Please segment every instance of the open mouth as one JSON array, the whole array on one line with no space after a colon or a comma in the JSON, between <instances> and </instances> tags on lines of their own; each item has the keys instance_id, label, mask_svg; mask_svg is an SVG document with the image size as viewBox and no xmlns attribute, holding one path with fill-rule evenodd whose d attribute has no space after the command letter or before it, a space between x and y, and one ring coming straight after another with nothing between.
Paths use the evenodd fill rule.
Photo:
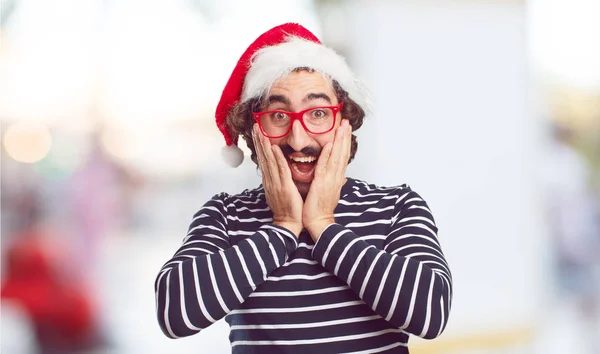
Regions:
<instances>
[{"instance_id":1,"label":"open mouth","mask_svg":"<svg viewBox=\"0 0 600 354\"><path fill-rule=\"evenodd\" d=\"M317 157L313 156L292 156L288 156L288 161L292 175L293 180L300 182L311 182L314 176L314 171L317 159Z\"/></svg>"}]
</instances>

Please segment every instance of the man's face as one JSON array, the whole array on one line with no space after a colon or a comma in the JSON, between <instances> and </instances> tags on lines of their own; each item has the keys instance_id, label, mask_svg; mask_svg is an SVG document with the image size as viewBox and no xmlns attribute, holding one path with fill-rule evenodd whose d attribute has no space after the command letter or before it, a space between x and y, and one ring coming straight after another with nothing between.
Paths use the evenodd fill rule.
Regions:
<instances>
[{"instance_id":1,"label":"man's face","mask_svg":"<svg viewBox=\"0 0 600 354\"><path fill-rule=\"evenodd\" d=\"M263 110L282 110L296 112L314 107L325 106L333 106L339 103L330 82L323 77L321 73L302 70L292 72L287 76L276 81L273 85L267 97L269 103ZM314 176L315 165L323 147L329 142L333 142L336 129L341 123L341 113L337 112L334 129L325 134L312 134L306 131L299 120L294 121L290 132L286 137L270 139L271 144L279 145L288 161L292 177L303 199L307 195Z\"/></svg>"}]
</instances>

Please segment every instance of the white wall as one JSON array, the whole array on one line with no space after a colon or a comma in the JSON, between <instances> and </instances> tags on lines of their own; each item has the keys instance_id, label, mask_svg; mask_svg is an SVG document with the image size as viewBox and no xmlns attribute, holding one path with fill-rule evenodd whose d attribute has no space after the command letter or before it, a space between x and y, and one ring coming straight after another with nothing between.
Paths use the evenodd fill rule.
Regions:
<instances>
[{"instance_id":1,"label":"white wall","mask_svg":"<svg viewBox=\"0 0 600 354\"><path fill-rule=\"evenodd\" d=\"M455 289L454 300L447 336L470 334L533 324L537 320L544 301L544 290L542 226L534 176L539 153L540 120L534 114L530 98L532 85L528 72L523 4L510 1L407 1L363 0L356 3L352 13L352 63L371 87L375 103L373 116L359 133L359 152L350 172L373 183L388 185L408 183L429 202L438 223L442 244L453 272Z\"/></svg>"}]
</instances>

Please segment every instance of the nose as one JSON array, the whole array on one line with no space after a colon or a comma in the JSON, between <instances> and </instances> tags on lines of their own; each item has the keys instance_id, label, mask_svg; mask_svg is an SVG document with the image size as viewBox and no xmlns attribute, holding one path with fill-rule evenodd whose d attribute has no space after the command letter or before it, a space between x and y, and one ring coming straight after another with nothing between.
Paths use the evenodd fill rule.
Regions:
<instances>
[{"instance_id":1,"label":"nose","mask_svg":"<svg viewBox=\"0 0 600 354\"><path fill-rule=\"evenodd\" d=\"M287 143L296 151L300 151L306 147L310 144L310 137L302 125L300 121L297 120L293 122L292 128L287 138Z\"/></svg>"}]
</instances>

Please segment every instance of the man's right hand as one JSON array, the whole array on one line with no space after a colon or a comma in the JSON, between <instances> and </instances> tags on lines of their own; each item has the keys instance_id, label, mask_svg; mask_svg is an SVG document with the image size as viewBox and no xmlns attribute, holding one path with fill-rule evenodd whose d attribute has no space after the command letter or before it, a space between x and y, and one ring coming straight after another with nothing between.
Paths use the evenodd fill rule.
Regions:
<instances>
[{"instance_id":1,"label":"man's right hand","mask_svg":"<svg viewBox=\"0 0 600 354\"><path fill-rule=\"evenodd\" d=\"M298 237L303 227L302 221L303 203L302 197L293 181L287 161L279 146L271 144L268 138L261 133L257 123L253 127L253 139L254 145L257 155L258 163L262 173L262 182L265 192L267 202L273 213L273 224L288 229Z\"/></svg>"}]
</instances>

